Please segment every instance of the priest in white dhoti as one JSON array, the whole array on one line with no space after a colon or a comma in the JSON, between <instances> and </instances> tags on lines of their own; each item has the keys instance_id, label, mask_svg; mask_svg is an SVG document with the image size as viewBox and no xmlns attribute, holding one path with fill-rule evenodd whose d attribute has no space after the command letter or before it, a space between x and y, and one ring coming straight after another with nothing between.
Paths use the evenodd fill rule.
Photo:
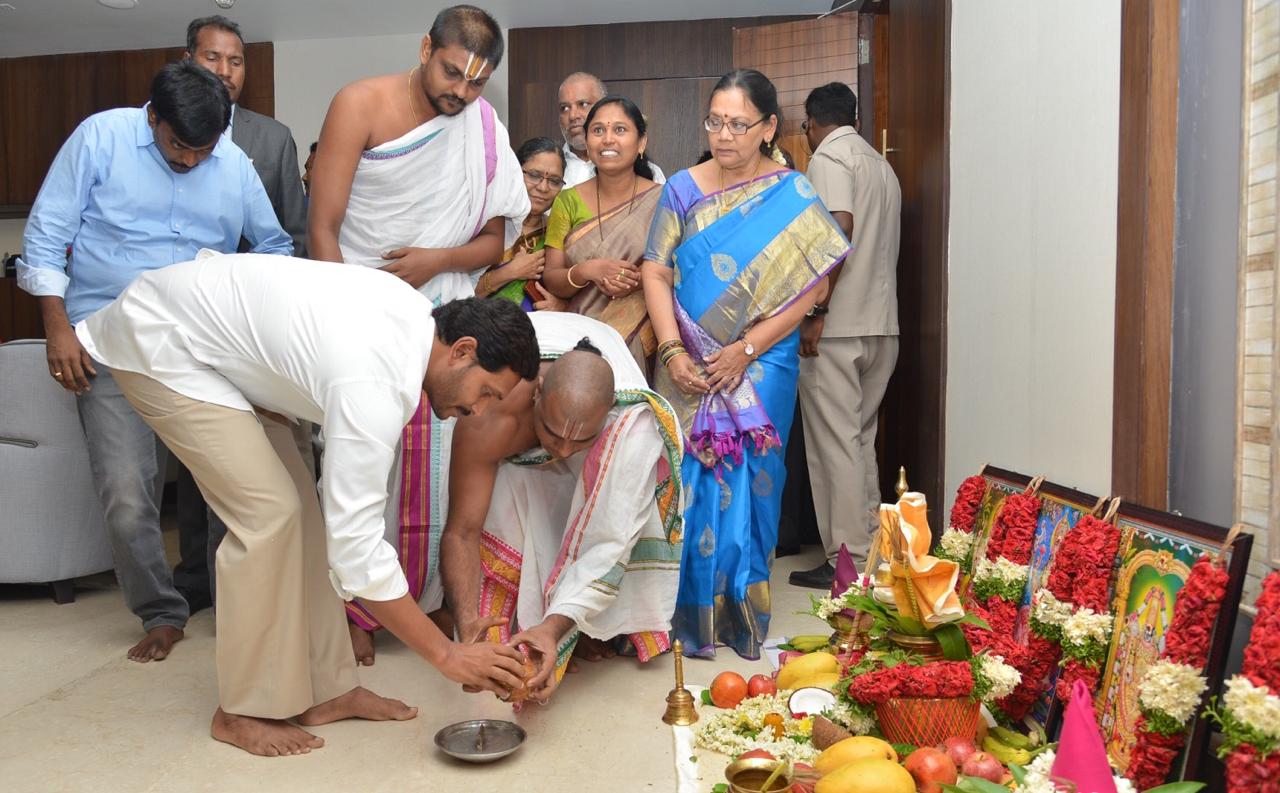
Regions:
<instances>
[{"instance_id":1,"label":"priest in white dhoti","mask_svg":"<svg viewBox=\"0 0 1280 793\"><path fill-rule=\"evenodd\" d=\"M546 701L560 682L579 636L618 641L644 662L669 649L668 633L678 587L681 546L681 437L674 411L662 397L651 391L622 337L606 324L572 313L537 312L531 315L544 361L538 382L521 384L482 417L461 417L456 429L450 475L451 503L442 545L445 595L462 641L472 640L488 629L491 639L526 647L539 670L529 685L534 700Z\"/></svg>"},{"instance_id":2,"label":"priest in white dhoti","mask_svg":"<svg viewBox=\"0 0 1280 793\"><path fill-rule=\"evenodd\" d=\"M345 86L333 99L320 136L311 182L308 250L314 258L382 268L407 281L435 305L474 294L474 284L483 270L499 261L529 210L527 191L505 129L481 94L505 47L499 26L485 11L469 6L456 6L440 12L422 43L418 65L404 72L365 79ZM435 421L424 403L402 439L400 474L390 487L400 494L387 518L409 531L403 554L416 556L421 563L410 569L410 592L420 598L438 556L437 542L445 514L443 491L431 490L432 472L447 468L451 422ZM352 606L351 617L365 631L379 627L376 620ZM353 632L353 640L366 639L357 652L363 663L372 663L372 642Z\"/></svg>"}]
</instances>

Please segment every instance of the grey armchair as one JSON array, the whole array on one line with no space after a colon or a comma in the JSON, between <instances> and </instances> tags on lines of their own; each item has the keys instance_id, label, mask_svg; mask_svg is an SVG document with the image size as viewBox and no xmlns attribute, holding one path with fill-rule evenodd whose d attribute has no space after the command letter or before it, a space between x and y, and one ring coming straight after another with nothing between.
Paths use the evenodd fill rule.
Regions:
<instances>
[{"instance_id":1,"label":"grey armchair","mask_svg":"<svg viewBox=\"0 0 1280 793\"><path fill-rule=\"evenodd\" d=\"M113 565L101 507L94 485L74 397L56 384L48 375L44 340L21 340L0 344L0 583L51 583L56 603L74 601L73 578L113 569Z\"/></svg>"}]
</instances>

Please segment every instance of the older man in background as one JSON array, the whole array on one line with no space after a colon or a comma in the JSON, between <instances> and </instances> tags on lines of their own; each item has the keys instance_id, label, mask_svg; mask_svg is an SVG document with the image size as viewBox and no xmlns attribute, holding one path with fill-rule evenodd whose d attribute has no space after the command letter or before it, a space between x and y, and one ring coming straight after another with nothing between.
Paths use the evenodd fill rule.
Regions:
<instances>
[{"instance_id":1,"label":"older man in background","mask_svg":"<svg viewBox=\"0 0 1280 793\"><path fill-rule=\"evenodd\" d=\"M564 187L573 187L586 181L595 175L595 167L588 157L586 149L585 120L592 107L607 94L606 86L597 76L584 72L576 72L565 78L558 91L557 109L561 132L565 142L563 150L566 163L564 178ZM655 162L648 160L653 172L653 181L658 184L665 184L665 175Z\"/></svg>"}]
</instances>

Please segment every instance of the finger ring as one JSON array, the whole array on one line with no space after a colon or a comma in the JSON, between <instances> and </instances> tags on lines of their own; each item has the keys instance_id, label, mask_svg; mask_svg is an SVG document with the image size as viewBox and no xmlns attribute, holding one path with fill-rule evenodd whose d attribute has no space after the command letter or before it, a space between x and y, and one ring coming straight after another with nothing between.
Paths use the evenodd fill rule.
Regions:
<instances>
[{"instance_id":1,"label":"finger ring","mask_svg":"<svg viewBox=\"0 0 1280 793\"><path fill-rule=\"evenodd\" d=\"M64 374L60 371L58 371L53 373L54 378L59 378Z\"/></svg>"}]
</instances>

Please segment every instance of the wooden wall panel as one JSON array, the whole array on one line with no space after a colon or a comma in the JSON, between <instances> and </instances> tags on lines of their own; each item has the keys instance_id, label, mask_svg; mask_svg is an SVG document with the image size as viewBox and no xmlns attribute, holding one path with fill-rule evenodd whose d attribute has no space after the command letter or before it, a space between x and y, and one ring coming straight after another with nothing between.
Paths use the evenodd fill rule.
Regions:
<instances>
[{"instance_id":1,"label":"wooden wall panel","mask_svg":"<svg viewBox=\"0 0 1280 793\"><path fill-rule=\"evenodd\" d=\"M141 105L147 100L152 79L163 65L181 58L184 50L180 47L156 49L40 56L0 60L0 136L3 140L4 176L0 183L4 190L0 205L31 205L57 150L85 117L109 108ZM239 104L270 116L274 113L274 49L270 42L246 45L247 80Z\"/></svg>"},{"instance_id":2,"label":"wooden wall panel","mask_svg":"<svg viewBox=\"0 0 1280 793\"><path fill-rule=\"evenodd\" d=\"M857 61L858 15L843 13L831 17L750 27L735 27L733 49L735 68L755 68L769 76L778 91L783 118L782 134L786 136L802 134L801 125L805 118L804 102L812 88L834 81L843 82L858 92Z\"/></svg>"},{"instance_id":3,"label":"wooden wall panel","mask_svg":"<svg viewBox=\"0 0 1280 793\"><path fill-rule=\"evenodd\" d=\"M570 73L583 70L598 75L612 91L631 97L646 115L651 129L650 154L668 175L693 164L706 146L705 134L700 125L712 85L733 67L733 29L797 19L793 17L764 17L543 28L512 29L509 33L509 129L513 146L539 134L561 142L556 109L556 96L560 82Z\"/></svg>"}]
</instances>

